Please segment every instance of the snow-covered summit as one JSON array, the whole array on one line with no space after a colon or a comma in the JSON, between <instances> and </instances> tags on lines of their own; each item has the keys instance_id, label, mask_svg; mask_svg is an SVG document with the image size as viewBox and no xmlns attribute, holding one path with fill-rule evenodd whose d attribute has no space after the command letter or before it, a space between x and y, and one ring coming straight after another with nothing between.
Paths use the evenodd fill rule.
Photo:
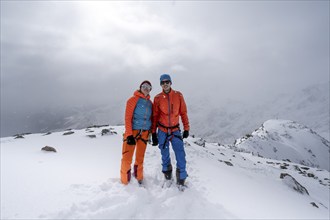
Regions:
<instances>
[{"instance_id":1,"label":"snow-covered summit","mask_svg":"<svg viewBox=\"0 0 330 220\"><path fill-rule=\"evenodd\" d=\"M248 134L244 137L236 140L235 145L238 148L257 155L278 160L285 160L298 163L303 165L325 169L329 170L330 142L316 133L310 128L289 120L268 120L258 129L251 134Z\"/></svg>"},{"instance_id":2,"label":"snow-covered summit","mask_svg":"<svg viewBox=\"0 0 330 220\"><path fill-rule=\"evenodd\" d=\"M25 134L0 139L1 147L1 219L329 219L329 192L330 182L329 171L309 167L294 163L263 158L216 143L209 143L200 138L190 136L184 140L185 143L188 177L186 182L189 188L181 193L174 184L169 188L162 188L164 177L161 171L161 156L158 148L148 144L144 162L144 187L140 187L134 177L127 186L120 183L120 165L124 126L105 126L92 126L86 129L37 134ZM46 146L54 147L56 152L40 150ZM171 149L172 166L175 166L175 157Z\"/></svg>"}]
</instances>

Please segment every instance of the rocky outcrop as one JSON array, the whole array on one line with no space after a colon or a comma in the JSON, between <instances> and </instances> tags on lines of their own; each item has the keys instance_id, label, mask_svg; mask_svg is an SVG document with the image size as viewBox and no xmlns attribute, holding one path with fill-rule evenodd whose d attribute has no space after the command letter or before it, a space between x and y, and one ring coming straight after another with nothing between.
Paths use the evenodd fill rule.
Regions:
<instances>
[{"instance_id":1,"label":"rocky outcrop","mask_svg":"<svg viewBox=\"0 0 330 220\"><path fill-rule=\"evenodd\" d=\"M196 141L194 143L200 146L205 147L205 145L206 141L203 139L201 138Z\"/></svg>"},{"instance_id":2,"label":"rocky outcrop","mask_svg":"<svg viewBox=\"0 0 330 220\"><path fill-rule=\"evenodd\" d=\"M106 134L110 135L117 134L116 130L115 132L113 128L109 128L111 129L102 129L101 133L102 137L104 135L108 135Z\"/></svg>"},{"instance_id":3,"label":"rocky outcrop","mask_svg":"<svg viewBox=\"0 0 330 220\"><path fill-rule=\"evenodd\" d=\"M91 126L86 127L89 128L97 128L106 127L110 125L93 125Z\"/></svg>"},{"instance_id":4,"label":"rocky outcrop","mask_svg":"<svg viewBox=\"0 0 330 220\"><path fill-rule=\"evenodd\" d=\"M25 135L29 135L32 133L20 133L22 134L18 134L14 135L15 139L20 139L24 138Z\"/></svg>"},{"instance_id":5,"label":"rocky outcrop","mask_svg":"<svg viewBox=\"0 0 330 220\"><path fill-rule=\"evenodd\" d=\"M94 135L87 135L87 137L92 138L96 138L96 135L92 134Z\"/></svg>"},{"instance_id":6,"label":"rocky outcrop","mask_svg":"<svg viewBox=\"0 0 330 220\"><path fill-rule=\"evenodd\" d=\"M42 151L53 152L57 152L55 148L50 146L46 146L41 149Z\"/></svg>"},{"instance_id":7,"label":"rocky outcrop","mask_svg":"<svg viewBox=\"0 0 330 220\"><path fill-rule=\"evenodd\" d=\"M62 134L65 135L70 135L75 133L73 131L69 131Z\"/></svg>"},{"instance_id":8,"label":"rocky outcrop","mask_svg":"<svg viewBox=\"0 0 330 220\"><path fill-rule=\"evenodd\" d=\"M284 180L282 181L288 186L298 192L302 194L306 194L309 195L309 194L308 190L297 181L297 180L287 173L281 173L280 178Z\"/></svg>"}]
</instances>

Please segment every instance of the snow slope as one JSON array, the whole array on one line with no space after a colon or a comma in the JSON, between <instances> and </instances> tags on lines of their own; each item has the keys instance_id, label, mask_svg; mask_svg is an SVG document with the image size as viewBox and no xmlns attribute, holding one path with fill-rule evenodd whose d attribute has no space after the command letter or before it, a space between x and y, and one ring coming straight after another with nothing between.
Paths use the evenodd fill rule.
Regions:
<instances>
[{"instance_id":1,"label":"snow slope","mask_svg":"<svg viewBox=\"0 0 330 220\"><path fill-rule=\"evenodd\" d=\"M66 131L47 134L30 134L17 139L13 137L1 138L1 219L44 219L128 219L132 218L147 219L329 219L329 171L302 166L298 164L256 157L249 153L239 152L228 147L206 142L202 139L189 137L185 142L188 174L187 184L189 188L184 192L179 192L175 185L169 188L161 188L163 180L159 148L148 145L145 157L145 187L139 187L134 178L129 185L125 186L120 183L119 175L123 126L105 126L72 131L71 135L63 135ZM294 190L288 180L280 178L281 173L288 173L307 189L309 194L302 194ZM46 145L56 148L57 153L40 151ZM103 128L112 131L105 135L101 135ZM172 151L172 162L175 166L175 158Z\"/></svg>"},{"instance_id":2,"label":"snow slope","mask_svg":"<svg viewBox=\"0 0 330 220\"><path fill-rule=\"evenodd\" d=\"M329 170L330 142L317 134L317 133L307 127L292 121L286 120L268 120L258 129L251 134L239 139L235 142L235 146L261 156L278 160L289 160L300 164Z\"/></svg>"}]
</instances>

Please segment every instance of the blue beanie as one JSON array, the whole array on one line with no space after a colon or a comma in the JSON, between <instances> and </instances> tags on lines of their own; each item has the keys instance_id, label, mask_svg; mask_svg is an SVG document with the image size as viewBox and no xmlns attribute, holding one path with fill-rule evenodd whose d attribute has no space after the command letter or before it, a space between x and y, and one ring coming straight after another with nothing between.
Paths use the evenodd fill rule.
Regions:
<instances>
[{"instance_id":1,"label":"blue beanie","mask_svg":"<svg viewBox=\"0 0 330 220\"><path fill-rule=\"evenodd\" d=\"M160 82L166 80L170 81L172 84L171 78L169 74L162 74L160 77Z\"/></svg>"}]
</instances>

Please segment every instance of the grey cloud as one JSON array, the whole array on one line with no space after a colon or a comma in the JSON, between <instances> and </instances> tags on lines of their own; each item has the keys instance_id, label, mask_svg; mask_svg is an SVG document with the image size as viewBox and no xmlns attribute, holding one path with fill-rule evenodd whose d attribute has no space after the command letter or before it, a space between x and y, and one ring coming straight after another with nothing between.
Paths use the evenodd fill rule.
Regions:
<instances>
[{"instance_id":1,"label":"grey cloud","mask_svg":"<svg viewBox=\"0 0 330 220\"><path fill-rule=\"evenodd\" d=\"M154 84L153 94L159 91L159 75L164 72L173 74L174 88L184 91L188 99L195 96L209 96L220 102L225 99L260 98L264 99L281 91L298 89L313 84L329 80L329 2L315 2L301 1L285 2L281 1L231 2L224 1L198 2L115 2L81 2L1 1L1 118L12 112L20 112L23 116L25 110L32 112L51 107L85 105L91 106L108 103L122 103L138 86L140 81L148 79Z\"/></svg>"}]
</instances>

